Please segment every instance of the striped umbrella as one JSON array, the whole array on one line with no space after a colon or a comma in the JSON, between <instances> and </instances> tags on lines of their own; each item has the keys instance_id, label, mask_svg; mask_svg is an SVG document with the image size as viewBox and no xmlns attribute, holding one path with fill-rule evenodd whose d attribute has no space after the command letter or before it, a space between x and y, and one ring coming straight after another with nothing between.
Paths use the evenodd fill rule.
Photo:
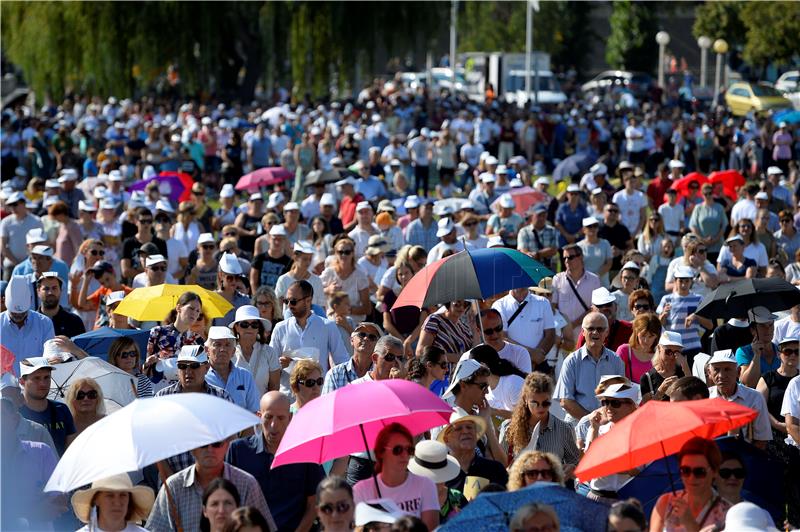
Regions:
<instances>
[{"instance_id":1,"label":"striped umbrella","mask_svg":"<svg viewBox=\"0 0 800 532\"><path fill-rule=\"evenodd\" d=\"M403 289L393 307L413 306L421 308L456 300L471 299L485 299L510 289L536 286L542 278L555 275L551 271L527 255L515 249L503 248L488 248L469 251L463 251L436 261L417 272Z\"/></svg>"}]
</instances>

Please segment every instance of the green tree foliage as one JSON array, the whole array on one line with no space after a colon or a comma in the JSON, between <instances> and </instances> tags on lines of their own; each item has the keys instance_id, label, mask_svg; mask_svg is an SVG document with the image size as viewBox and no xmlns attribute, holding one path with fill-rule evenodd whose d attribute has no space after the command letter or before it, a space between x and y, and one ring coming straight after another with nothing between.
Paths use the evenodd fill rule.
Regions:
<instances>
[{"instance_id":1,"label":"green tree foliage","mask_svg":"<svg viewBox=\"0 0 800 532\"><path fill-rule=\"evenodd\" d=\"M655 35L657 31L657 9L654 3L625 0L614 1L610 18L611 32L607 41L605 57L608 64L613 67L634 70L651 71L657 62L657 45L655 41Z\"/></svg>"},{"instance_id":2,"label":"green tree foliage","mask_svg":"<svg viewBox=\"0 0 800 532\"><path fill-rule=\"evenodd\" d=\"M744 43L746 29L741 18L741 13L745 3L740 1L721 0L702 3L695 10L695 22L693 26L694 37L707 36L714 40L721 38L725 39L732 47Z\"/></svg>"},{"instance_id":3,"label":"green tree foliage","mask_svg":"<svg viewBox=\"0 0 800 532\"><path fill-rule=\"evenodd\" d=\"M782 1L780 2L770 2L746 3L742 9L741 17L747 29L744 56L745 60L755 65L765 65L770 62L778 64L790 64L793 58L800 54L800 3L793 1Z\"/></svg>"}]
</instances>

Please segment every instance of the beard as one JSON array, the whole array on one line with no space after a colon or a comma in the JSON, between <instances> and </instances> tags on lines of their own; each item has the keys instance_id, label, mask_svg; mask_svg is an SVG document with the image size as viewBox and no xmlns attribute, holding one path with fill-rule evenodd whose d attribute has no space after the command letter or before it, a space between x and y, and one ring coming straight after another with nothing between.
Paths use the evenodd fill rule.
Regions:
<instances>
[{"instance_id":1,"label":"beard","mask_svg":"<svg viewBox=\"0 0 800 532\"><path fill-rule=\"evenodd\" d=\"M42 307L47 310L53 310L58 308L59 304L59 299L53 296L49 296L42 300Z\"/></svg>"}]
</instances>

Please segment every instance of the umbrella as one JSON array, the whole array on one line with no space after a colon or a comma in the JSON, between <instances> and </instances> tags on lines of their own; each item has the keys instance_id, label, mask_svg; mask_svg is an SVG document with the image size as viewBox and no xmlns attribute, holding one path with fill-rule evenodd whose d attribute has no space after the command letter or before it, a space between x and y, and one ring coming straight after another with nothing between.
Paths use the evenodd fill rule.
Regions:
<instances>
[{"instance_id":1,"label":"umbrella","mask_svg":"<svg viewBox=\"0 0 800 532\"><path fill-rule=\"evenodd\" d=\"M318 170L311 170L304 178L303 186L309 186L319 184L326 184L333 183L340 180L340 174L335 170L328 170L324 171Z\"/></svg>"},{"instance_id":2,"label":"umbrella","mask_svg":"<svg viewBox=\"0 0 800 532\"><path fill-rule=\"evenodd\" d=\"M705 296L696 310L696 314L712 319L719 319L742 318L747 316L747 311L757 306L763 306L774 312L790 309L794 306L800 304L800 293L795 286L781 278L757 278L742 280L724 284Z\"/></svg>"},{"instance_id":3,"label":"umbrella","mask_svg":"<svg viewBox=\"0 0 800 532\"><path fill-rule=\"evenodd\" d=\"M461 299L484 299L513 288L536 286L542 278L554 275L552 272L524 253L508 248L489 248L470 251L463 251L436 261L417 272L401 292L393 307L414 306L421 308Z\"/></svg>"},{"instance_id":4,"label":"umbrella","mask_svg":"<svg viewBox=\"0 0 800 532\"><path fill-rule=\"evenodd\" d=\"M292 178L293 174L281 167L269 167L256 170L241 177L235 187L236 190L248 190L252 191L262 187L273 185L287 180Z\"/></svg>"},{"instance_id":5,"label":"umbrella","mask_svg":"<svg viewBox=\"0 0 800 532\"><path fill-rule=\"evenodd\" d=\"M562 486L548 482L537 482L531 486L512 492L481 494L452 519L438 529L442 531L457 531L468 530L472 532L485 531L507 531L513 514L522 506L529 503L543 503L553 507L561 523L560 531L606 532L609 506L586 498Z\"/></svg>"},{"instance_id":6,"label":"umbrella","mask_svg":"<svg viewBox=\"0 0 800 532\"><path fill-rule=\"evenodd\" d=\"M557 165L553 172L553 179L556 181L563 181L561 180L571 181L571 177L579 176L587 172L590 167L595 163L596 157L590 153L579 153L566 158Z\"/></svg>"},{"instance_id":7,"label":"umbrella","mask_svg":"<svg viewBox=\"0 0 800 532\"><path fill-rule=\"evenodd\" d=\"M92 424L74 440L60 460L43 491L67 492L88 484L95 480L113 475L137 470L170 457L226 438L259 423L258 417L231 402L208 394L182 393L152 398L140 399Z\"/></svg>"},{"instance_id":8,"label":"umbrella","mask_svg":"<svg viewBox=\"0 0 800 532\"><path fill-rule=\"evenodd\" d=\"M284 464L309 462L318 464L353 453L373 449L377 435L383 427L396 422L406 427L412 434L417 435L431 428L447 424L452 410L450 406L430 391L411 381L392 379L390 380L372 381L346 386L311 401L294 415L282 439L272 464L273 468Z\"/></svg>"},{"instance_id":9,"label":"umbrella","mask_svg":"<svg viewBox=\"0 0 800 532\"><path fill-rule=\"evenodd\" d=\"M534 205L542 202L547 201L547 196L543 193L526 186L512 189L507 193L515 200L515 206L514 211L519 214L525 216L529 208ZM499 197L491 204L491 208L495 211L499 211L499 203L500 199Z\"/></svg>"},{"instance_id":10,"label":"umbrella","mask_svg":"<svg viewBox=\"0 0 800 532\"><path fill-rule=\"evenodd\" d=\"M136 182L128 188L129 191L144 190L151 181L156 181L160 183L166 183L170 185L169 199L173 202L179 203L190 199L191 189L194 181L190 175L180 172L163 172L150 178Z\"/></svg>"},{"instance_id":11,"label":"umbrella","mask_svg":"<svg viewBox=\"0 0 800 532\"><path fill-rule=\"evenodd\" d=\"M436 213L441 213L445 209L449 207L454 213L462 209L466 204L470 203L470 200L467 198L462 198L452 197L436 201L435 206Z\"/></svg>"},{"instance_id":12,"label":"umbrella","mask_svg":"<svg viewBox=\"0 0 800 532\"><path fill-rule=\"evenodd\" d=\"M708 178L704 174L697 172L691 172L682 178L674 182L670 188L678 191L678 197L689 197L688 188L690 183L696 182L701 186L707 182L708 182Z\"/></svg>"},{"instance_id":13,"label":"umbrella","mask_svg":"<svg viewBox=\"0 0 800 532\"><path fill-rule=\"evenodd\" d=\"M178 298L185 292L193 292L200 296L202 303L203 311L207 318L211 319L223 316L234 307L220 295L197 285L183 285L164 284L154 286L135 289L126 296L116 309L116 313L141 321L162 321L171 310L175 308Z\"/></svg>"},{"instance_id":14,"label":"umbrella","mask_svg":"<svg viewBox=\"0 0 800 532\"><path fill-rule=\"evenodd\" d=\"M593 442L575 470L576 477L584 481L633 469L649 462L677 453L685 442L694 437L711 439L753 421L758 415L757 411L719 398L692 401L676 402L650 401L615 425L608 433Z\"/></svg>"},{"instance_id":15,"label":"umbrella","mask_svg":"<svg viewBox=\"0 0 800 532\"><path fill-rule=\"evenodd\" d=\"M103 393L107 412L114 412L136 400L136 377L97 357L87 357L77 361L58 364L55 364L51 376L51 384L49 398L58 401L63 402L70 387L76 380L88 377L94 379L100 387Z\"/></svg>"},{"instance_id":16,"label":"umbrella","mask_svg":"<svg viewBox=\"0 0 800 532\"><path fill-rule=\"evenodd\" d=\"M90 355L107 360L110 347L115 340L122 337L130 337L138 346L141 353L146 353L147 341L149 337L149 331L145 330L131 329L116 329L108 327L102 327L102 328L87 332L72 338L74 343Z\"/></svg>"},{"instance_id":17,"label":"umbrella","mask_svg":"<svg viewBox=\"0 0 800 532\"><path fill-rule=\"evenodd\" d=\"M791 109L787 109L774 114L772 118L773 119L773 123L778 124L781 122L785 122L791 124L800 123L800 111Z\"/></svg>"},{"instance_id":18,"label":"umbrella","mask_svg":"<svg viewBox=\"0 0 800 532\"><path fill-rule=\"evenodd\" d=\"M718 183L722 183L724 193L733 200L739 199L736 190L746 183L746 179L741 173L736 170L713 171L709 176L708 181L713 184Z\"/></svg>"}]
</instances>

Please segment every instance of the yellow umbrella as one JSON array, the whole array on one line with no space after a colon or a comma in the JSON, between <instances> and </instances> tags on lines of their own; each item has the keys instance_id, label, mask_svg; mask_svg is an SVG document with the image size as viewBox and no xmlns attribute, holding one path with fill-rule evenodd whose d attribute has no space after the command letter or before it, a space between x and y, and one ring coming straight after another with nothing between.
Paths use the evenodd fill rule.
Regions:
<instances>
[{"instance_id":1,"label":"yellow umbrella","mask_svg":"<svg viewBox=\"0 0 800 532\"><path fill-rule=\"evenodd\" d=\"M181 295L186 292L195 292L201 299L203 312L210 319L224 316L233 306L223 297L215 292L206 289L198 285L185 285L163 284L157 286L137 288L128 294L121 302L115 312L139 321L162 321L175 306Z\"/></svg>"}]
</instances>

